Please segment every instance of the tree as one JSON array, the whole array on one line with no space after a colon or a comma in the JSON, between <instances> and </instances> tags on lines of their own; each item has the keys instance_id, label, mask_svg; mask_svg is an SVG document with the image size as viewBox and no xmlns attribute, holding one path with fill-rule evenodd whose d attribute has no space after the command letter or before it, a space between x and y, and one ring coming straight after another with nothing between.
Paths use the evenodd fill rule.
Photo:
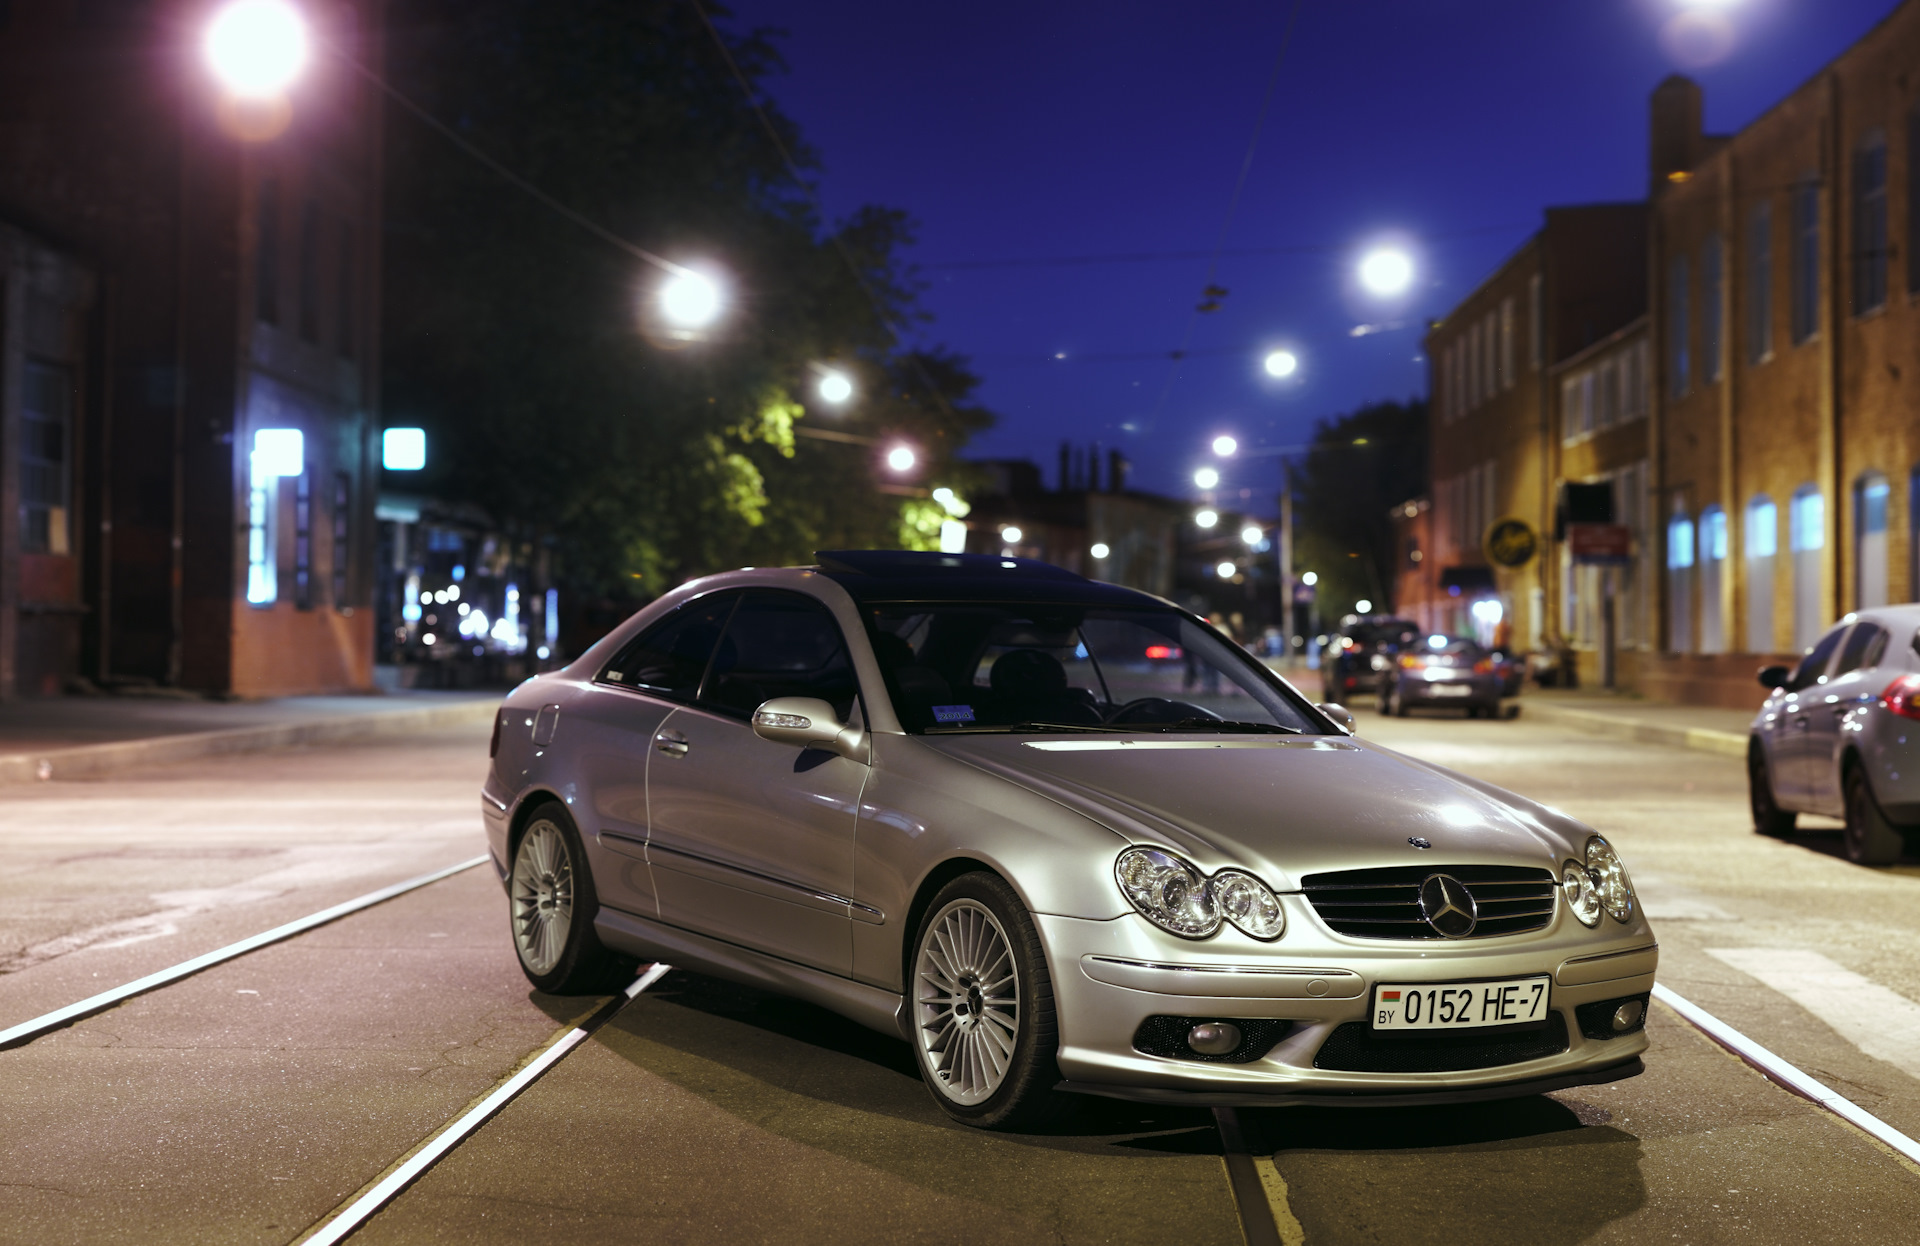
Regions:
<instances>
[{"instance_id":1,"label":"tree","mask_svg":"<svg viewBox=\"0 0 1920 1246\"><path fill-rule=\"evenodd\" d=\"M911 442L934 478L990 415L966 402L977 381L954 356L903 354L896 327L922 320L899 254L912 238L904 213L870 206L829 228L818 219L692 6L681 0L393 0L389 79L477 147L608 230L676 260L707 259L728 273L729 314L708 341L678 342L648 331L649 300L662 275L517 188L400 109L390 113L386 313L386 403L391 422L425 425L438 451L425 486L446 499L477 503L511 536L550 547L561 583L594 596L651 597L690 575L730 566L807 560L816 546L918 543L926 501L885 491L874 470L881 440ZM831 360L860 377L860 394L843 415L808 409L814 366ZM756 89L780 64L769 34L725 35L732 58ZM792 122L763 100L760 107L804 171L819 168Z\"/></svg>"},{"instance_id":2,"label":"tree","mask_svg":"<svg viewBox=\"0 0 1920 1246\"><path fill-rule=\"evenodd\" d=\"M1428 410L1425 400L1381 402L1318 424L1307 456L1292 468L1296 569L1315 571L1319 577L1316 589L1325 616L1337 617L1359 599L1371 600L1380 609L1392 609L1397 565L1390 508L1423 493L1428 487Z\"/></svg>"}]
</instances>

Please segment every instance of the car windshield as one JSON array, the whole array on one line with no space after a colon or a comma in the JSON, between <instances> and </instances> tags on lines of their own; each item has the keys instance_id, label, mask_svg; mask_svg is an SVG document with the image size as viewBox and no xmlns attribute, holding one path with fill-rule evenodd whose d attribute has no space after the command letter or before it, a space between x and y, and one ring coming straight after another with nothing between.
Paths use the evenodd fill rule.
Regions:
<instances>
[{"instance_id":1,"label":"car windshield","mask_svg":"<svg viewBox=\"0 0 1920 1246\"><path fill-rule=\"evenodd\" d=\"M1070 604L915 603L876 604L867 609L871 636L898 718L909 732L942 733L992 731L1224 731L1319 734L1328 729L1318 716L1240 649L1174 609L1105 608Z\"/></svg>"},{"instance_id":2,"label":"car windshield","mask_svg":"<svg viewBox=\"0 0 1920 1246\"><path fill-rule=\"evenodd\" d=\"M1413 643L1420 635L1418 625L1408 620L1386 619L1355 622L1346 628L1344 637L1353 642L1351 647L1364 650L1394 650Z\"/></svg>"}]
</instances>

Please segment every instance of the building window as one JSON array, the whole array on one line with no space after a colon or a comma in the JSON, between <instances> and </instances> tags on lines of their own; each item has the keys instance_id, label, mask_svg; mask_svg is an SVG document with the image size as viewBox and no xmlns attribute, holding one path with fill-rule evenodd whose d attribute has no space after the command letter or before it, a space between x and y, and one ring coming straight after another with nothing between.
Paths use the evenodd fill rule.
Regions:
<instances>
[{"instance_id":1,"label":"building window","mask_svg":"<svg viewBox=\"0 0 1920 1246\"><path fill-rule=\"evenodd\" d=\"M1820 269L1820 240L1819 183L1809 178L1792 191L1791 329L1793 342L1797 345L1811 338L1819 328L1818 304Z\"/></svg>"},{"instance_id":2,"label":"building window","mask_svg":"<svg viewBox=\"0 0 1920 1246\"><path fill-rule=\"evenodd\" d=\"M295 603L298 609L306 610L312 607L312 576L313 564L311 471L303 471L296 479L294 506L294 557Z\"/></svg>"},{"instance_id":3,"label":"building window","mask_svg":"<svg viewBox=\"0 0 1920 1246\"><path fill-rule=\"evenodd\" d=\"M257 206L255 271L256 319L265 324L277 324L279 317L279 299L280 213L278 183L271 177L260 182Z\"/></svg>"},{"instance_id":4,"label":"building window","mask_svg":"<svg viewBox=\"0 0 1920 1246\"><path fill-rule=\"evenodd\" d=\"M1825 543L1824 497L1815 486L1807 485L1796 491L1790 503L1789 535L1793 585L1793 646L1797 651L1811 646L1821 633L1825 622L1821 602L1822 557Z\"/></svg>"},{"instance_id":5,"label":"building window","mask_svg":"<svg viewBox=\"0 0 1920 1246\"><path fill-rule=\"evenodd\" d=\"M1611 428L1618 421L1620 412L1619 369L1617 360L1608 359L1601 362L1594 373L1593 403L1595 429Z\"/></svg>"},{"instance_id":6,"label":"building window","mask_svg":"<svg viewBox=\"0 0 1920 1246\"><path fill-rule=\"evenodd\" d=\"M1765 495L1752 499L1746 510L1744 540L1747 594L1747 651L1758 654L1771 653L1776 650L1774 619L1775 565L1778 541L1778 518L1776 505Z\"/></svg>"},{"instance_id":7,"label":"building window","mask_svg":"<svg viewBox=\"0 0 1920 1246\"><path fill-rule=\"evenodd\" d=\"M1685 396L1690 390L1690 362L1689 355L1690 319L1689 297L1690 277L1687 258L1683 255L1673 258L1669 276L1668 317L1668 364L1671 395L1676 398Z\"/></svg>"},{"instance_id":8,"label":"building window","mask_svg":"<svg viewBox=\"0 0 1920 1246\"><path fill-rule=\"evenodd\" d=\"M1856 559L1855 608L1864 609L1887 605L1889 601L1888 534L1888 518L1890 487L1885 476L1877 472L1864 475L1855 485Z\"/></svg>"},{"instance_id":9,"label":"building window","mask_svg":"<svg viewBox=\"0 0 1920 1246\"><path fill-rule=\"evenodd\" d=\"M320 332L320 299L319 280L320 216L317 204L310 199L303 205L299 242L298 264L299 331L302 338L311 342L318 342Z\"/></svg>"},{"instance_id":10,"label":"building window","mask_svg":"<svg viewBox=\"0 0 1920 1246\"><path fill-rule=\"evenodd\" d=\"M336 329L338 353L345 359L353 359L356 355L355 335L356 259L355 232L352 224L342 224L340 231L339 271L336 292Z\"/></svg>"},{"instance_id":11,"label":"building window","mask_svg":"<svg viewBox=\"0 0 1920 1246\"><path fill-rule=\"evenodd\" d=\"M271 605L277 598L277 534L275 520L278 504L278 477L263 471L256 453L251 471L248 511L248 570L247 601L257 606Z\"/></svg>"},{"instance_id":12,"label":"building window","mask_svg":"<svg viewBox=\"0 0 1920 1246\"><path fill-rule=\"evenodd\" d=\"M332 526L331 557L332 561L332 600L336 609L352 609L348 595L348 578L351 550L350 539L351 497L350 478L347 472L336 472L331 512Z\"/></svg>"},{"instance_id":13,"label":"building window","mask_svg":"<svg viewBox=\"0 0 1920 1246\"><path fill-rule=\"evenodd\" d=\"M1545 349L1545 334L1543 288L1543 277L1537 273L1529 279L1529 362L1532 369L1537 370L1543 365Z\"/></svg>"},{"instance_id":14,"label":"building window","mask_svg":"<svg viewBox=\"0 0 1920 1246\"><path fill-rule=\"evenodd\" d=\"M1692 584L1695 559L1695 530L1693 522L1684 510L1679 510L1669 520L1667 531L1667 550L1669 621L1669 651L1683 653L1692 652Z\"/></svg>"},{"instance_id":15,"label":"building window","mask_svg":"<svg viewBox=\"0 0 1920 1246\"><path fill-rule=\"evenodd\" d=\"M1755 205L1751 215L1747 255L1746 326L1749 363L1760 364L1771 357L1772 235L1771 204L1764 200Z\"/></svg>"},{"instance_id":16,"label":"building window","mask_svg":"<svg viewBox=\"0 0 1920 1246\"><path fill-rule=\"evenodd\" d=\"M1721 380L1723 365L1723 244L1718 233L1709 236L1701 255L1701 373L1704 381L1715 382Z\"/></svg>"},{"instance_id":17,"label":"building window","mask_svg":"<svg viewBox=\"0 0 1920 1246\"><path fill-rule=\"evenodd\" d=\"M70 508L72 379L67 369L30 360L25 364L20 427L20 499L23 549L30 553L66 555L70 553Z\"/></svg>"},{"instance_id":18,"label":"building window","mask_svg":"<svg viewBox=\"0 0 1920 1246\"><path fill-rule=\"evenodd\" d=\"M1511 390L1517 381L1515 351L1515 309L1513 299L1509 297L1502 301L1500 309L1499 367L1502 388Z\"/></svg>"},{"instance_id":19,"label":"building window","mask_svg":"<svg viewBox=\"0 0 1920 1246\"><path fill-rule=\"evenodd\" d=\"M1647 377L1648 346L1645 340L1636 342L1622 357L1622 422L1643 417L1648 409Z\"/></svg>"},{"instance_id":20,"label":"building window","mask_svg":"<svg viewBox=\"0 0 1920 1246\"><path fill-rule=\"evenodd\" d=\"M1887 153L1884 138L1876 132L1868 137L1854 154L1852 171L1853 201L1852 310L1856 316L1884 307L1887 295L1888 227L1887 204Z\"/></svg>"},{"instance_id":21,"label":"building window","mask_svg":"<svg viewBox=\"0 0 1920 1246\"><path fill-rule=\"evenodd\" d=\"M1728 522L1725 511L1717 506L1706 509L1701 516L1698 536L1700 607L1700 651L1704 653L1724 653L1727 649L1724 609L1725 568L1729 550Z\"/></svg>"},{"instance_id":22,"label":"building window","mask_svg":"<svg viewBox=\"0 0 1920 1246\"><path fill-rule=\"evenodd\" d=\"M1563 379L1561 387L1563 430L1563 439L1571 441L1592 430L1587 400L1589 390L1587 373L1582 373Z\"/></svg>"},{"instance_id":23,"label":"building window","mask_svg":"<svg viewBox=\"0 0 1920 1246\"><path fill-rule=\"evenodd\" d=\"M1498 363L1499 347L1499 322L1497 312L1490 311L1484 318L1482 341L1485 358L1484 363L1485 397L1491 400L1500 390L1501 386Z\"/></svg>"}]
</instances>

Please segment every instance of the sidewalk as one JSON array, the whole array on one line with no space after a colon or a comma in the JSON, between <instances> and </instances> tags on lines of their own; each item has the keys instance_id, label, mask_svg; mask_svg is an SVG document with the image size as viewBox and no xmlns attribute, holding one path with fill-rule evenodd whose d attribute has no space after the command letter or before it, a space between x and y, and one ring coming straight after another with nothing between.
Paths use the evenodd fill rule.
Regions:
<instances>
[{"instance_id":1,"label":"sidewalk","mask_svg":"<svg viewBox=\"0 0 1920 1246\"><path fill-rule=\"evenodd\" d=\"M69 697L0 703L0 785L48 779L96 778L129 768L213 755L373 738L490 721L502 695L501 691L405 692L378 695L293 697L258 701L216 701L156 696Z\"/></svg>"},{"instance_id":2,"label":"sidewalk","mask_svg":"<svg viewBox=\"0 0 1920 1246\"><path fill-rule=\"evenodd\" d=\"M1676 705L1638 699L1601 690L1558 690L1528 688L1518 700L1523 717L1614 737L1666 744L1739 757L1746 756L1749 725L1757 709L1741 710Z\"/></svg>"}]
</instances>

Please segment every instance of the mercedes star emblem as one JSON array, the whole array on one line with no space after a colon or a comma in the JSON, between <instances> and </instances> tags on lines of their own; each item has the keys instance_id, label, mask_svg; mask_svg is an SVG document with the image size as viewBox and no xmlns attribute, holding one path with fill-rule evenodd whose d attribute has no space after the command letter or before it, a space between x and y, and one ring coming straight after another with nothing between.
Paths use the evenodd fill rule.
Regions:
<instances>
[{"instance_id":1,"label":"mercedes star emblem","mask_svg":"<svg viewBox=\"0 0 1920 1246\"><path fill-rule=\"evenodd\" d=\"M1419 837L1409 837L1408 841L1409 845L1422 850L1426 850L1431 848L1431 841L1424 837Z\"/></svg>"},{"instance_id":2,"label":"mercedes star emblem","mask_svg":"<svg viewBox=\"0 0 1920 1246\"><path fill-rule=\"evenodd\" d=\"M1458 879L1446 874L1435 874L1427 877L1421 886L1419 894L1421 912L1430 927L1444 938L1457 939L1470 935L1476 927L1478 918L1477 904L1470 892Z\"/></svg>"}]
</instances>

